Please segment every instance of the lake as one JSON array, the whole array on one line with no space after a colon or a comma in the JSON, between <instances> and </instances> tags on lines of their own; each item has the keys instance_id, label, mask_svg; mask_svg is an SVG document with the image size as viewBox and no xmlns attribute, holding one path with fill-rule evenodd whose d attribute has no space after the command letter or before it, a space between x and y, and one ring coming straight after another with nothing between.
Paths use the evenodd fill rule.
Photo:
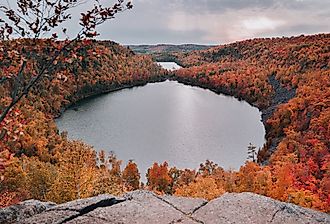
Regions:
<instances>
[{"instance_id":1,"label":"lake","mask_svg":"<svg viewBox=\"0 0 330 224\"><path fill-rule=\"evenodd\" d=\"M182 68L181 66L174 62L157 62L157 64L161 66L165 69L172 71Z\"/></svg>"},{"instance_id":2,"label":"lake","mask_svg":"<svg viewBox=\"0 0 330 224\"><path fill-rule=\"evenodd\" d=\"M103 149L109 152L113 151L119 159L123 160L125 166L130 158L137 163L143 179L148 168L152 166L153 162L160 162L167 161L170 165L179 168L198 168L200 163L208 159L227 169L238 169L246 161L249 142L261 148L264 143L265 130L261 120L261 112L247 103L228 96L216 94L208 90L184 85L174 81L166 81L161 83L154 83L141 87L121 90L82 101L65 112L62 117L56 120L58 126L61 131L68 131L69 139L80 139L93 146L98 150Z\"/></svg>"}]
</instances>

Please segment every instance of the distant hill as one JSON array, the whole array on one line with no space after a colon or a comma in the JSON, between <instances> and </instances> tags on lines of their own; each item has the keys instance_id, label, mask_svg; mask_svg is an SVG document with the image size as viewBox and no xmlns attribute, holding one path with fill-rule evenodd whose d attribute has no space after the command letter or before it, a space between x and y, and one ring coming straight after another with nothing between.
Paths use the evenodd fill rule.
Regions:
<instances>
[{"instance_id":1,"label":"distant hill","mask_svg":"<svg viewBox=\"0 0 330 224\"><path fill-rule=\"evenodd\" d=\"M154 60L160 62L175 62L179 63L176 56L177 54L188 53L194 51L206 50L215 46L207 45L185 44L181 45L161 44L157 44L159 45L132 45L126 46L130 49L137 54L144 54L151 55L153 59Z\"/></svg>"},{"instance_id":2,"label":"distant hill","mask_svg":"<svg viewBox=\"0 0 330 224\"><path fill-rule=\"evenodd\" d=\"M180 45L163 44L159 44L157 45L129 45L128 47L133 51L138 54L151 54L158 53L181 52L189 52L197 50L205 50L210 48L214 46L208 45L186 44Z\"/></svg>"}]
</instances>

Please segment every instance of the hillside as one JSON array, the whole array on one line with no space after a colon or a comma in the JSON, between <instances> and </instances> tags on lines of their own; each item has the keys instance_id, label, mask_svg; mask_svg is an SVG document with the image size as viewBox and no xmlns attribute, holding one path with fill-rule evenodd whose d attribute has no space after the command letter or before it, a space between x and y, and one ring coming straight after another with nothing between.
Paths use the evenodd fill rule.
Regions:
<instances>
[{"instance_id":1,"label":"hillside","mask_svg":"<svg viewBox=\"0 0 330 224\"><path fill-rule=\"evenodd\" d=\"M174 45L168 44L159 44L157 45L128 45L129 48L134 52L138 54L145 54L162 53L181 52L189 52L199 50L203 50L213 47L211 46L204 45L190 44Z\"/></svg>"},{"instance_id":2,"label":"hillside","mask_svg":"<svg viewBox=\"0 0 330 224\"><path fill-rule=\"evenodd\" d=\"M211 200L225 193L253 192L279 200L292 203L326 212L330 211L330 88L330 34L286 38L258 39L243 41L199 51L170 53L185 67L170 74L155 64L150 55L136 55L130 50L112 42L96 42L86 41L73 47L72 53L64 52L57 64L26 98L22 100L1 125L4 130L3 139L0 143L2 160L1 165L0 206L6 206L29 198L60 203L105 193L119 195L127 191L142 189L148 189L160 194L165 193L180 196L205 198ZM258 153L258 161L248 162L237 171L227 171L209 160L203 163L198 170L180 170L167 164L150 164L146 185L140 185L140 174L134 162L129 162L125 169L121 169L121 162L113 155L108 156L103 152L96 153L92 147L81 142L68 140L65 133L59 134L53 118L60 115L65 108L81 99L94 95L115 90L167 79L168 78L190 85L195 85L242 99L259 108L263 113L263 121L266 127L267 144ZM49 40L40 40L37 46L29 40L22 40L1 43L0 67L4 75L17 71L19 67L20 55L24 55L29 64L23 72L27 81L63 42L53 42ZM0 105L6 105L11 97L10 92L14 87L9 79L0 89L1 96Z\"/></svg>"},{"instance_id":3,"label":"hillside","mask_svg":"<svg viewBox=\"0 0 330 224\"><path fill-rule=\"evenodd\" d=\"M181 54L177 56L178 60L188 68L179 70L176 74L176 78L182 81L207 87L226 94L235 96L240 99L243 99L261 109L269 110L271 106L272 108L266 116L266 121L278 106L291 100L286 106L290 108L291 121L279 121L282 122L289 122L297 120L297 116L304 119L294 126L301 131L308 131L308 126L311 120L312 112L316 110L315 106L323 101L322 105L327 108L320 108L326 115L328 106L329 60L330 34L321 34L321 35L286 38L258 39L244 41L222 46L215 47L207 50L193 52L189 54ZM282 132L291 125L287 124L272 124L270 120L266 122L266 128L273 129L273 136L269 136L270 134L268 129L268 137L275 138L285 134ZM320 94L311 94L309 91L314 88L317 84L320 89ZM281 115L277 112L271 119L280 118ZM291 104L305 104L299 106ZM310 95L306 100L306 94ZM329 145L326 141L324 145ZM282 114L287 112L282 111Z\"/></svg>"},{"instance_id":4,"label":"hillside","mask_svg":"<svg viewBox=\"0 0 330 224\"><path fill-rule=\"evenodd\" d=\"M51 203L44 203L37 201L27 201L15 206L0 210L0 223L10 223L14 221L18 223L93 223L97 224L116 223L126 224L137 223L206 223L244 223L248 224L287 223L295 224L314 223L326 224L330 222L330 216L326 214L303 208L287 203L277 201L261 196L250 193L230 194L226 194L209 202L202 199L196 199L167 196L159 196L147 191L135 191L127 194L122 197L116 197L109 195L102 195L92 198L73 201L65 204L58 205Z\"/></svg>"},{"instance_id":5,"label":"hillside","mask_svg":"<svg viewBox=\"0 0 330 224\"><path fill-rule=\"evenodd\" d=\"M263 119L265 124L267 143L258 154L258 162L270 165L262 167L257 172L268 173L279 188L277 193L263 192L263 194L282 200L292 199L292 195L296 195L307 204L317 198L329 204L330 182L329 164L330 152L330 131L329 127L330 111L330 34L321 34L310 36L303 36L287 38L257 39L244 41L194 52L178 54L177 58L186 68L175 71L175 79L187 84L196 85L233 96L245 100L251 104L257 106L263 113ZM288 193L287 187L295 189L296 193L292 194ZM249 181L263 183L255 178ZM250 186L256 191L257 183Z\"/></svg>"},{"instance_id":6,"label":"hillside","mask_svg":"<svg viewBox=\"0 0 330 224\"><path fill-rule=\"evenodd\" d=\"M110 41L95 42L86 40L75 44L65 50L49 69L48 74L39 81L32 89L28 96L22 99L0 125L1 132L0 151L0 207L29 198L44 200L49 197L56 201L68 201L77 198L73 194L57 195L58 189L62 188L65 180L65 176L78 175L82 170L89 171L98 187L94 185L93 194L109 192L113 193L122 191L114 174L110 174L108 169L98 169L100 164L96 165L97 157L92 147L81 142L68 140L65 133L59 133L53 118L60 115L67 107L84 98L124 88L141 85L151 82L164 80L163 76L164 71L152 61L149 56L138 56L128 49ZM16 88L16 80L9 75L14 74L19 70L21 58L27 61L23 74L22 84L28 83L35 77L35 73L39 71L66 42L56 42L47 39L34 41L29 39L19 39L11 42L2 42L0 48L0 67L2 71L1 77L9 77L0 86L1 97L0 102L0 111L10 102L12 95ZM71 163L80 156L84 165ZM110 184L106 183L106 180L115 182ZM75 178L70 180L85 181ZM113 163L117 162L113 157Z\"/></svg>"},{"instance_id":7,"label":"hillside","mask_svg":"<svg viewBox=\"0 0 330 224\"><path fill-rule=\"evenodd\" d=\"M203 45L189 44L176 45L166 44L159 44L157 45L129 45L128 48L132 50L134 52L138 54L146 54L152 56L152 58L156 61L160 62L177 61L175 56L174 55L178 53L188 53L192 51L201 50L203 50L211 48L212 46Z\"/></svg>"}]
</instances>

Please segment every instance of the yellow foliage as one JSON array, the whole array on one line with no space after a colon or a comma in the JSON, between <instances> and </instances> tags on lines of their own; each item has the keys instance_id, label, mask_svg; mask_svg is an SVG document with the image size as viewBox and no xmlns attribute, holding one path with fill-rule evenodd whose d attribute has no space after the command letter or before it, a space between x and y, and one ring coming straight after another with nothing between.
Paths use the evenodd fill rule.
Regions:
<instances>
[{"instance_id":1,"label":"yellow foliage","mask_svg":"<svg viewBox=\"0 0 330 224\"><path fill-rule=\"evenodd\" d=\"M195 181L191 183L187 186L182 186L176 189L175 194L175 195L179 196L190 197L199 198L203 198L209 200L211 200L220 196L225 193L225 191L223 187L217 185L215 179L210 177L200 177L195 179Z\"/></svg>"},{"instance_id":2,"label":"yellow foliage","mask_svg":"<svg viewBox=\"0 0 330 224\"><path fill-rule=\"evenodd\" d=\"M82 143L77 141L69 142L64 146L63 152L59 154L58 175L47 196L48 199L59 203L87 197L93 196L93 185L96 178L95 153L90 147Z\"/></svg>"}]
</instances>

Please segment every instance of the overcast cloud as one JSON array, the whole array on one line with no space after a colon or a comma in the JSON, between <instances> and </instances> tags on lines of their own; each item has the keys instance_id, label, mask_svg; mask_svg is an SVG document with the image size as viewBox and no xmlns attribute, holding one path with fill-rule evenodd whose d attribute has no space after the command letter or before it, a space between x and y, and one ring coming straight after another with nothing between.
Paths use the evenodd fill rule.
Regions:
<instances>
[{"instance_id":1,"label":"overcast cloud","mask_svg":"<svg viewBox=\"0 0 330 224\"><path fill-rule=\"evenodd\" d=\"M98 29L101 33L100 39L110 39L123 44L146 44L169 43L179 44L184 43L215 44L229 43L238 40L257 37L290 36L304 34L325 33L330 32L330 0L133 0L134 8L117 16L117 18L103 25ZM78 30L77 23L72 21L68 26L74 30ZM86 9L90 3L88 3L75 11Z\"/></svg>"}]
</instances>

